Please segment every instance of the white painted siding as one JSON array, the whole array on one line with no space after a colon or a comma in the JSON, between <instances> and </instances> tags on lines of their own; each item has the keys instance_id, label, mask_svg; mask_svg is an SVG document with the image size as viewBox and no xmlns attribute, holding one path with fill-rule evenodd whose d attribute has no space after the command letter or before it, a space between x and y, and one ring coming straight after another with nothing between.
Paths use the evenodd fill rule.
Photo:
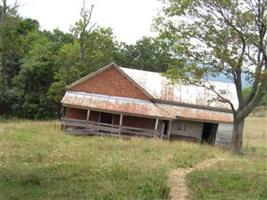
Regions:
<instances>
[{"instance_id":1,"label":"white painted siding","mask_svg":"<svg viewBox=\"0 0 267 200\"><path fill-rule=\"evenodd\" d=\"M171 128L171 134L175 135L179 135L189 137L193 137L199 139L201 139L203 128L203 123L201 122L186 121L185 130L178 130L178 120L174 120L172 123Z\"/></svg>"},{"instance_id":2,"label":"white painted siding","mask_svg":"<svg viewBox=\"0 0 267 200\"><path fill-rule=\"evenodd\" d=\"M233 124L220 123L218 127L218 129L216 135L216 139L215 144L218 145L225 145L227 146L231 144L232 132L233 128Z\"/></svg>"}]
</instances>

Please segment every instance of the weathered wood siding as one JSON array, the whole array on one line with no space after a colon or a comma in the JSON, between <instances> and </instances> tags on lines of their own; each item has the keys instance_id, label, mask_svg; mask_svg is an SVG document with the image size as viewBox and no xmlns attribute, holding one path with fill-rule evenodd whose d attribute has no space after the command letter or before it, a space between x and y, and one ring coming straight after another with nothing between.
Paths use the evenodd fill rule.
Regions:
<instances>
[{"instance_id":1,"label":"weathered wood siding","mask_svg":"<svg viewBox=\"0 0 267 200\"><path fill-rule=\"evenodd\" d=\"M217 133L216 136L215 144L218 145L225 145L227 146L231 144L232 132L233 128L233 124L221 123L220 123L218 127Z\"/></svg>"},{"instance_id":2,"label":"weathered wood siding","mask_svg":"<svg viewBox=\"0 0 267 200\"><path fill-rule=\"evenodd\" d=\"M186 122L185 126L185 130L178 130L178 121L180 120L175 120L172 122L171 129L171 135L178 135L186 137L192 137L197 139L201 139L203 128L203 124L202 122L186 121L184 122Z\"/></svg>"}]
</instances>

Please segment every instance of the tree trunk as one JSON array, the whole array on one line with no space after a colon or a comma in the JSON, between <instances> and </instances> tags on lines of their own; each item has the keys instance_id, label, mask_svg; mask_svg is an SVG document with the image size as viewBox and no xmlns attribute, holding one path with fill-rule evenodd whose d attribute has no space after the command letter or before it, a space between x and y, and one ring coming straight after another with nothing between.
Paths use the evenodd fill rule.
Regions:
<instances>
[{"instance_id":1,"label":"tree trunk","mask_svg":"<svg viewBox=\"0 0 267 200\"><path fill-rule=\"evenodd\" d=\"M235 151L240 153L242 149L243 139L243 133L244 123L244 119L240 120L238 120L234 119L234 124L232 138L232 144L233 148Z\"/></svg>"},{"instance_id":2,"label":"tree trunk","mask_svg":"<svg viewBox=\"0 0 267 200\"><path fill-rule=\"evenodd\" d=\"M80 38L80 62L83 63L84 59L84 49L83 38Z\"/></svg>"}]
</instances>

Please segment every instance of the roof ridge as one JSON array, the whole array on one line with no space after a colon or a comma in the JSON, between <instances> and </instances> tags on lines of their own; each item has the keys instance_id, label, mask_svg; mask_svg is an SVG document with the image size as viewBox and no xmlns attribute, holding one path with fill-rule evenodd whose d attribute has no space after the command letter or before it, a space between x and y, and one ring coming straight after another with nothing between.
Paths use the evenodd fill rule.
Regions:
<instances>
[{"instance_id":1,"label":"roof ridge","mask_svg":"<svg viewBox=\"0 0 267 200\"><path fill-rule=\"evenodd\" d=\"M127 69L132 70L145 72L149 73L153 73L161 75L162 72L158 72L152 71L142 69L138 69L126 67L117 66L122 69Z\"/></svg>"}]
</instances>

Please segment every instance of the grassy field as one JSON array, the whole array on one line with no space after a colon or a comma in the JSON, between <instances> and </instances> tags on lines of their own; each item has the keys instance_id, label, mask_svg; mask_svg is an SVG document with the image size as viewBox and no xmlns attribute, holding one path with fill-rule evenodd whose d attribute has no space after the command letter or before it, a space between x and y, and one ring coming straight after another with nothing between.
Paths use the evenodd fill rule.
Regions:
<instances>
[{"instance_id":1,"label":"grassy field","mask_svg":"<svg viewBox=\"0 0 267 200\"><path fill-rule=\"evenodd\" d=\"M189 174L187 182L191 189L191 199L208 200L223 200L227 199L232 200L267 200L267 118L248 117L246 121L244 131L244 149L245 153L244 156L235 158L229 157L225 160L219 162L214 166L206 170L194 171Z\"/></svg>"},{"instance_id":2,"label":"grassy field","mask_svg":"<svg viewBox=\"0 0 267 200\"><path fill-rule=\"evenodd\" d=\"M204 171L195 171L189 174L187 182L191 186L191 199L267 199L266 185L267 185L266 148L262 139L254 143L252 135L248 135L249 141L245 156L236 156L228 150L205 145L182 142L171 142L154 139L135 138L130 140L100 137L81 137L68 135L59 130L59 125L55 122L7 120L0 122L0 199L132 199L167 199L169 191L167 177L170 169L191 167L203 160L210 158L223 157L227 161L222 161L213 167Z\"/></svg>"},{"instance_id":3,"label":"grassy field","mask_svg":"<svg viewBox=\"0 0 267 200\"><path fill-rule=\"evenodd\" d=\"M267 118L251 117L250 117L246 119L246 121L244 129L244 145L245 149L249 149L253 151L263 151L260 153L265 153L266 157L267 155Z\"/></svg>"}]
</instances>

